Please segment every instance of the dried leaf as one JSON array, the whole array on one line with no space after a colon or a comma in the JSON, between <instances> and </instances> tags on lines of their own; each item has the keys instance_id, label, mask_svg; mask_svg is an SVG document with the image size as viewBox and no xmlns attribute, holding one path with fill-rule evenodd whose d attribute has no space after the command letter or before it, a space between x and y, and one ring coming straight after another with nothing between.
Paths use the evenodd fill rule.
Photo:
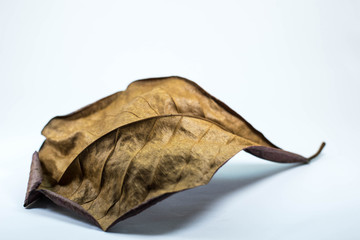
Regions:
<instances>
[{"instance_id":1,"label":"dried leaf","mask_svg":"<svg viewBox=\"0 0 360 240\"><path fill-rule=\"evenodd\" d=\"M39 152L34 152L25 205L28 206L43 194L57 204L71 209L86 217L105 231L115 223L137 213L168 196L174 193L208 183L216 171L233 156L243 149L252 154L265 159L281 163L301 162L305 163L319 154L324 145L324 143L313 157L305 158L299 155L281 150L274 145L240 116L223 103L210 95L192 81L177 77L140 80L130 84L126 91L116 93L68 115L53 118L45 127L42 132L46 139Z\"/></svg>"}]
</instances>

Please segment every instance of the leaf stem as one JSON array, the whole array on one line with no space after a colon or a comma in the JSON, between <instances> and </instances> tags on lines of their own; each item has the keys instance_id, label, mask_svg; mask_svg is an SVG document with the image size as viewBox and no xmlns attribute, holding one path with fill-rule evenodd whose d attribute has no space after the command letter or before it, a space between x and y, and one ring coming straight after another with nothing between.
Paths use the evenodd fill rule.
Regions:
<instances>
[{"instance_id":1,"label":"leaf stem","mask_svg":"<svg viewBox=\"0 0 360 240\"><path fill-rule=\"evenodd\" d=\"M323 141L317 152L308 158L307 157L307 162L309 162L320 154L324 147L325 147L326 143L324 142Z\"/></svg>"}]
</instances>

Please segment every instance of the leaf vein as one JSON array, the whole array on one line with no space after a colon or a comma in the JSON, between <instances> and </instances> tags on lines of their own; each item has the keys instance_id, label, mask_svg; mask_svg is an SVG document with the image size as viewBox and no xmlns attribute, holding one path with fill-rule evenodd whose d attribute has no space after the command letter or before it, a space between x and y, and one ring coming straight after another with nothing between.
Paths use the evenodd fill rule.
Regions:
<instances>
[{"instance_id":1,"label":"leaf vein","mask_svg":"<svg viewBox=\"0 0 360 240\"><path fill-rule=\"evenodd\" d=\"M155 128L156 123L158 120L158 118L156 118L152 126L152 127L147 136L145 142L141 148L132 156L128 163L123 175L120 186L121 186L119 198L111 205L107 211L104 216L98 219L99 220L105 217L109 212L115 205L118 201L119 202L123 194L124 188L124 183L126 176L128 172L128 170L133 160L138 154L147 144L149 141L149 139L153 132Z\"/></svg>"},{"instance_id":2,"label":"leaf vein","mask_svg":"<svg viewBox=\"0 0 360 240\"><path fill-rule=\"evenodd\" d=\"M143 99L154 112L158 115L160 115L151 105L147 99L142 96L137 96L142 99Z\"/></svg>"},{"instance_id":3,"label":"leaf vein","mask_svg":"<svg viewBox=\"0 0 360 240\"><path fill-rule=\"evenodd\" d=\"M189 152L191 152L195 145L199 143L203 137L207 134L214 124L211 124L205 132L204 130L204 132L192 146ZM186 158L186 163L184 165L181 169L180 172L179 176L180 178L184 170L188 165L190 161L187 159ZM175 190L178 185L180 181L179 181L174 185L173 190Z\"/></svg>"}]
</instances>

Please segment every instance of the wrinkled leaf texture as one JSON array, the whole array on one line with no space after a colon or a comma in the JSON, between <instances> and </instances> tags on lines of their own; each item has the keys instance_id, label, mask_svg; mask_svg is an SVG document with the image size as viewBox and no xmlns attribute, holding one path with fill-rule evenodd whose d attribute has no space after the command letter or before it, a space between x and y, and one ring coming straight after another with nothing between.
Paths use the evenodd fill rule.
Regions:
<instances>
[{"instance_id":1,"label":"wrinkled leaf texture","mask_svg":"<svg viewBox=\"0 0 360 240\"><path fill-rule=\"evenodd\" d=\"M126 90L111 95L68 115L55 117L44 127L42 133L46 138L38 153L34 152L26 198L23 206L27 206L43 195L51 199L54 203L72 210L84 216L105 231L115 223L139 212L174 193L208 183L217 170L233 156L243 150L261 158L277 162L288 163L299 162L306 163L312 158L319 154L324 144L313 157L307 158L279 149L229 107L209 94L192 81L179 77L167 77L141 80L131 83Z\"/></svg>"}]
</instances>

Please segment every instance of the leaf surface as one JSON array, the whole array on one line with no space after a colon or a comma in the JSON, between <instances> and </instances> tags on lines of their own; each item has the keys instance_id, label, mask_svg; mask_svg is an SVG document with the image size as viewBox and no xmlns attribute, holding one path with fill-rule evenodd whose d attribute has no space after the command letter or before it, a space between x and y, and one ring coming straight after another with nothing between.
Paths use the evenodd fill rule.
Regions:
<instances>
[{"instance_id":1,"label":"leaf surface","mask_svg":"<svg viewBox=\"0 0 360 240\"><path fill-rule=\"evenodd\" d=\"M55 181L59 181L66 169L76 157L87 147L98 138L117 128L133 122L157 116L172 115L180 115L184 114L192 116L204 118L212 121L222 126L232 132L264 146L275 147L261 133L256 130L240 116L223 103L210 95L193 82L183 78L177 77L169 77L167 78L151 79L136 81L129 85L126 91L118 92L90 105L71 114L53 118L45 127L42 132L46 139L39 152L40 160L46 166L46 170Z\"/></svg>"},{"instance_id":2,"label":"leaf surface","mask_svg":"<svg viewBox=\"0 0 360 240\"><path fill-rule=\"evenodd\" d=\"M53 118L42 131L46 139L38 154L34 153L25 206L27 206L42 194L51 199L57 204L78 212L105 230L115 223L140 211L171 194L208 183L216 171L233 156L243 149L259 157L278 162L307 162L311 159L299 155L281 150L270 142L241 117L223 103L210 95L193 82L179 77L141 80L131 83L126 91L116 93L69 115Z\"/></svg>"}]
</instances>

